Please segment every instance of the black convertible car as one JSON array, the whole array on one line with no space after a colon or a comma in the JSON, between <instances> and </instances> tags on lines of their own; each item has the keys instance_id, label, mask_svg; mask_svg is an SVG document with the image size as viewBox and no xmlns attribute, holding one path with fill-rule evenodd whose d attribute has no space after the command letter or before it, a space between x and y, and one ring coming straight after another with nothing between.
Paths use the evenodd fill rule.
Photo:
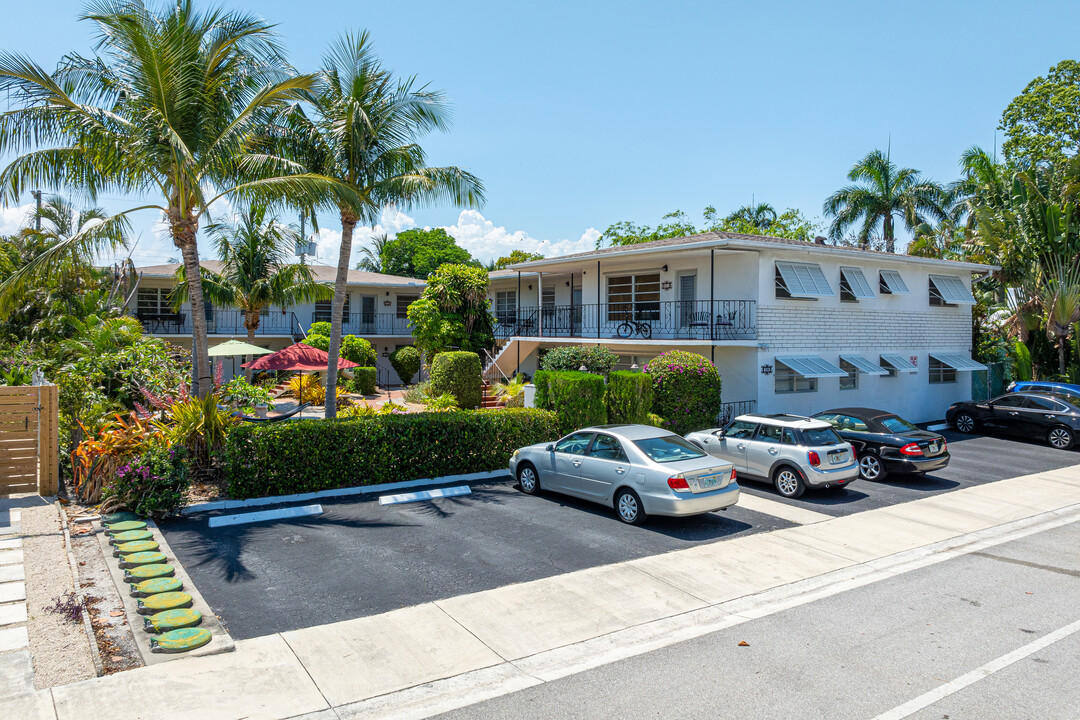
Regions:
<instances>
[{"instance_id":1,"label":"black convertible car","mask_svg":"<svg viewBox=\"0 0 1080 720\"><path fill-rule=\"evenodd\" d=\"M1066 396L1047 393L1019 392L1006 394L985 402L963 402L952 404L946 414L946 421L960 432L971 433L983 428L1006 434L1041 440L1058 449L1069 449L1080 431L1080 404Z\"/></svg>"},{"instance_id":2,"label":"black convertible car","mask_svg":"<svg viewBox=\"0 0 1080 720\"><path fill-rule=\"evenodd\" d=\"M890 472L907 473L926 473L947 467L950 458L945 439L939 434L923 430L894 414L886 411L866 408L837 408L813 416L831 424L843 439L851 443L857 452L861 478L872 481L883 480Z\"/></svg>"}]
</instances>

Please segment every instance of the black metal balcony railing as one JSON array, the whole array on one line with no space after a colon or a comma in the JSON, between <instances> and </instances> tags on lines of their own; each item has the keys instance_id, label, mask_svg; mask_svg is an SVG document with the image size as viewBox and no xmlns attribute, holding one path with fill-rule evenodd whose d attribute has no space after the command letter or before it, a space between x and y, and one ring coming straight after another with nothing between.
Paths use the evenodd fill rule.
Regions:
<instances>
[{"instance_id":1,"label":"black metal balcony railing","mask_svg":"<svg viewBox=\"0 0 1080 720\"><path fill-rule=\"evenodd\" d=\"M156 313L137 312L136 317L142 324L145 331L151 334L191 334L192 328L190 312ZM255 332L255 336L288 336L296 340L303 338L305 333L294 313L271 310L268 314L262 314ZM221 310L215 309L207 320L207 333L213 335L246 336L245 313L239 310Z\"/></svg>"},{"instance_id":2,"label":"black metal balcony railing","mask_svg":"<svg viewBox=\"0 0 1080 720\"><path fill-rule=\"evenodd\" d=\"M533 307L523 307L496 313L496 336L500 338L512 337L589 338L729 340L756 339L756 302L751 300L657 301Z\"/></svg>"},{"instance_id":3,"label":"black metal balcony railing","mask_svg":"<svg viewBox=\"0 0 1080 720\"><path fill-rule=\"evenodd\" d=\"M400 317L395 313L375 313L353 312L343 314L342 335L365 335L411 336L411 331L406 317ZM311 314L312 322L330 322L331 312L315 311Z\"/></svg>"},{"instance_id":4,"label":"black metal balcony railing","mask_svg":"<svg viewBox=\"0 0 1080 720\"><path fill-rule=\"evenodd\" d=\"M747 400L743 401L727 402L721 404L721 408L718 414L718 426L725 426L735 418L741 415L748 414L755 412L756 406L756 401L752 400Z\"/></svg>"}]
</instances>

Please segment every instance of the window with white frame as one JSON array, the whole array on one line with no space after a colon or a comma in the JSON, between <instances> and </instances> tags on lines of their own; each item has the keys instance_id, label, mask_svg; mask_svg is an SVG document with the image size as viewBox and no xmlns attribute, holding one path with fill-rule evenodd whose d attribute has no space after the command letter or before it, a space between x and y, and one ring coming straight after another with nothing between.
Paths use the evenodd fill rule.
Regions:
<instances>
[{"instance_id":1,"label":"window with white frame","mask_svg":"<svg viewBox=\"0 0 1080 720\"><path fill-rule=\"evenodd\" d=\"M777 361L774 372L774 392L778 394L817 392L817 379L803 376L781 362Z\"/></svg>"},{"instance_id":2,"label":"window with white frame","mask_svg":"<svg viewBox=\"0 0 1080 720\"><path fill-rule=\"evenodd\" d=\"M952 307L959 304L975 304L974 297L962 280L955 276L930 274L929 279L929 305L936 306Z\"/></svg>"},{"instance_id":3,"label":"window with white frame","mask_svg":"<svg viewBox=\"0 0 1080 720\"><path fill-rule=\"evenodd\" d=\"M146 314L151 315L168 313L172 311L171 304L169 301L170 289L166 288L140 288L137 295L137 301L136 310L137 314Z\"/></svg>"},{"instance_id":4,"label":"window with white frame","mask_svg":"<svg viewBox=\"0 0 1080 720\"><path fill-rule=\"evenodd\" d=\"M313 321L318 322L332 322L332 300L317 300L314 306L314 314ZM351 293L346 293L343 309L343 322L347 323L349 319L351 303Z\"/></svg>"},{"instance_id":5,"label":"window with white frame","mask_svg":"<svg viewBox=\"0 0 1080 720\"><path fill-rule=\"evenodd\" d=\"M879 291L883 294L909 294L909 290L899 272L895 270L881 270L879 273Z\"/></svg>"},{"instance_id":6,"label":"window with white frame","mask_svg":"<svg viewBox=\"0 0 1080 720\"><path fill-rule=\"evenodd\" d=\"M929 383L932 384L955 383L957 380L957 373L956 369L930 355L928 363Z\"/></svg>"},{"instance_id":7,"label":"window with white frame","mask_svg":"<svg viewBox=\"0 0 1080 720\"><path fill-rule=\"evenodd\" d=\"M844 377L839 378L839 390L853 390L858 388L858 376L859 370L855 365L845 360L841 359L839 363L840 368L848 374Z\"/></svg>"},{"instance_id":8,"label":"window with white frame","mask_svg":"<svg viewBox=\"0 0 1080 720\"><path fill-rule=\"evenodd\" d=\"M496 317L499 322L512 322L516 316L517 304L517 299L516 290L510 290L508 291L498 291L495 295L495 313Z\"/></svg>"},{"instance_id":9,"label":"window with white frame","mask_svg":"<svg viewBox=\"0 0 1080 720\"><path fill-rule=\"evenodd\" d=\"M660 277L659 273L612 276L607 277L608 291L608 305L607 316L609 322L617 322L629 319L637 321L655 321L660 319Z\"/></svg>"},{"instance_id":10,"label":"window with white frame","mask_svg":"<svg viewBox=\"0 0 1080 720\"><path fill-rule=\"evenodd\" d=\"M419 295L402 295L398 294L396 298L396 319L407 319L407 309L409 305L419 299Z\"/></svg>"}]
</instances>

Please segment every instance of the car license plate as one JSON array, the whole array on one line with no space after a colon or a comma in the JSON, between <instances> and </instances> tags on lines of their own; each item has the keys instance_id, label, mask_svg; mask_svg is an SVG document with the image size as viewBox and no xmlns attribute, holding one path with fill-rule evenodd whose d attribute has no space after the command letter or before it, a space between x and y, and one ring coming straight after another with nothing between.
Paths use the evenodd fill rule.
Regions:
<instances>
[{"instance_id":1,"label":"car license plate","mask_svg":"<svg viewBox=\"0 0 1080 720\"><path fill-rule=\"evenodd\" d=\"M928 445L928 454L936 454L940 451L940 447L937 442L933 442Z\"/></svg>"},{"instance_id":2,"label":"car license plate","mask_svg":"<svg viewBox=\"0 0 1080 720\"><path fill-rule=\"evenodd\" d=\"M711 475L699 477L697 482L699 489L707 489L717 486L721 481L724 474L715 474Z\"/></svg>"},{"instance_id":3,"label":"car license plate","mask_svg":"<svg viewBox=\"0 0 1080 720\"><path fill-rule=\"evenodd\" d=\"M847 451L841 451L834 454L830 453L829 457L830 463L834 465L844 463L847 459Z\"/></svg>"}]
</instances>

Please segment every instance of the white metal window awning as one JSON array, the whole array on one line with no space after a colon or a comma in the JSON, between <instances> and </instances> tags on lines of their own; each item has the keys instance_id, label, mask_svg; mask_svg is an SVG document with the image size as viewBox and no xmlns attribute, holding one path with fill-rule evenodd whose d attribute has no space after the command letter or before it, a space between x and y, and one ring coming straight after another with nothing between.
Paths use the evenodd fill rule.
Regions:
<instances>
[{"instance_id":1,"label":"white metal window awning","mask_svg":"<svg viewBox=\"0 0 1080 720\"><path fill-rule=\"evenodd\" d=\"M776 266L790 295L794 297L818 297L833 296L834 293L819 264L781 261L777 261Z\"/></svg>"},{"instance_id":2,"label":"white metal window awning","mask_svg":"<svg viewBox=\"0 0 1080 720\"><path fill-rule=\"evenodd\" d=\"M889 372L871 361L859 355L847 355L841 354L840 359L856 367L859 372L870 375L885 375Z\"/></svg>"},{"instance_id":3,"label":"white metal window awning","mask_svg":"<svg viewBox=\"0 0 1080 720\"><path fill-rule=\"evenodd\" d=\"M779 356L775 358L777 362L781 363L799 375L809 378L846 377L848 373L831 363L818 356L801 355L799 356Z\"/></svg>"},{"instance_id":4,"label":"white metal window awning","mask_svg":"<svg viewBox=\"0 0 1080 720\"><path fill-rule=\"evenodd\" d=\"M963 353L933 352L930 357L958 371L971 371L986 370L987 366L972 359L967 355Z\"/></svg>"},{"instance_id":5,"label":"white metal window awning","mask_svg":"<svg viewBox=\"0 0 1080 720\"><path fill-rule=\"evenodd\" d=\"M944 302L952 304L974 304L975 300L972 294L959 277L947 275L942 275L930 274L930 281L937 290Z\"/></svg>"},{"instance_id":6,"label":"white metal window awning","mask_svg":"<svg viewBox=\"0 0 1080 720\"><path fill-rule=\"evenodd\" d=\"M842 277L845 281L852 295L858 298L874 298L875 296L871 287L860 268L841 266L840 270Z\"/></svg>"},{"instance_id":7,"label":"white metal window awning","mask_svg":"<svg viewBox=\"0 0 1080 720\"><path fill-rule=\"evenodd\" d=\"M903 373L914 373L918 372L918 367L907 358L899 354L891 353L882 353L880 356L880 362L884 364L881 366L887 370L891 369Z\"/></svg>"},{"instance_id":8,"label":"white metal window awning","mask_svg":"<svg viewBox=\"0 0 1080 720\"><path fill-rule=\"evenodd\" d=\"M909 290L899 272L895 270L880 270L880 281L885 287L890 294L909 294Z\"/></svg>"}]
</instances>

